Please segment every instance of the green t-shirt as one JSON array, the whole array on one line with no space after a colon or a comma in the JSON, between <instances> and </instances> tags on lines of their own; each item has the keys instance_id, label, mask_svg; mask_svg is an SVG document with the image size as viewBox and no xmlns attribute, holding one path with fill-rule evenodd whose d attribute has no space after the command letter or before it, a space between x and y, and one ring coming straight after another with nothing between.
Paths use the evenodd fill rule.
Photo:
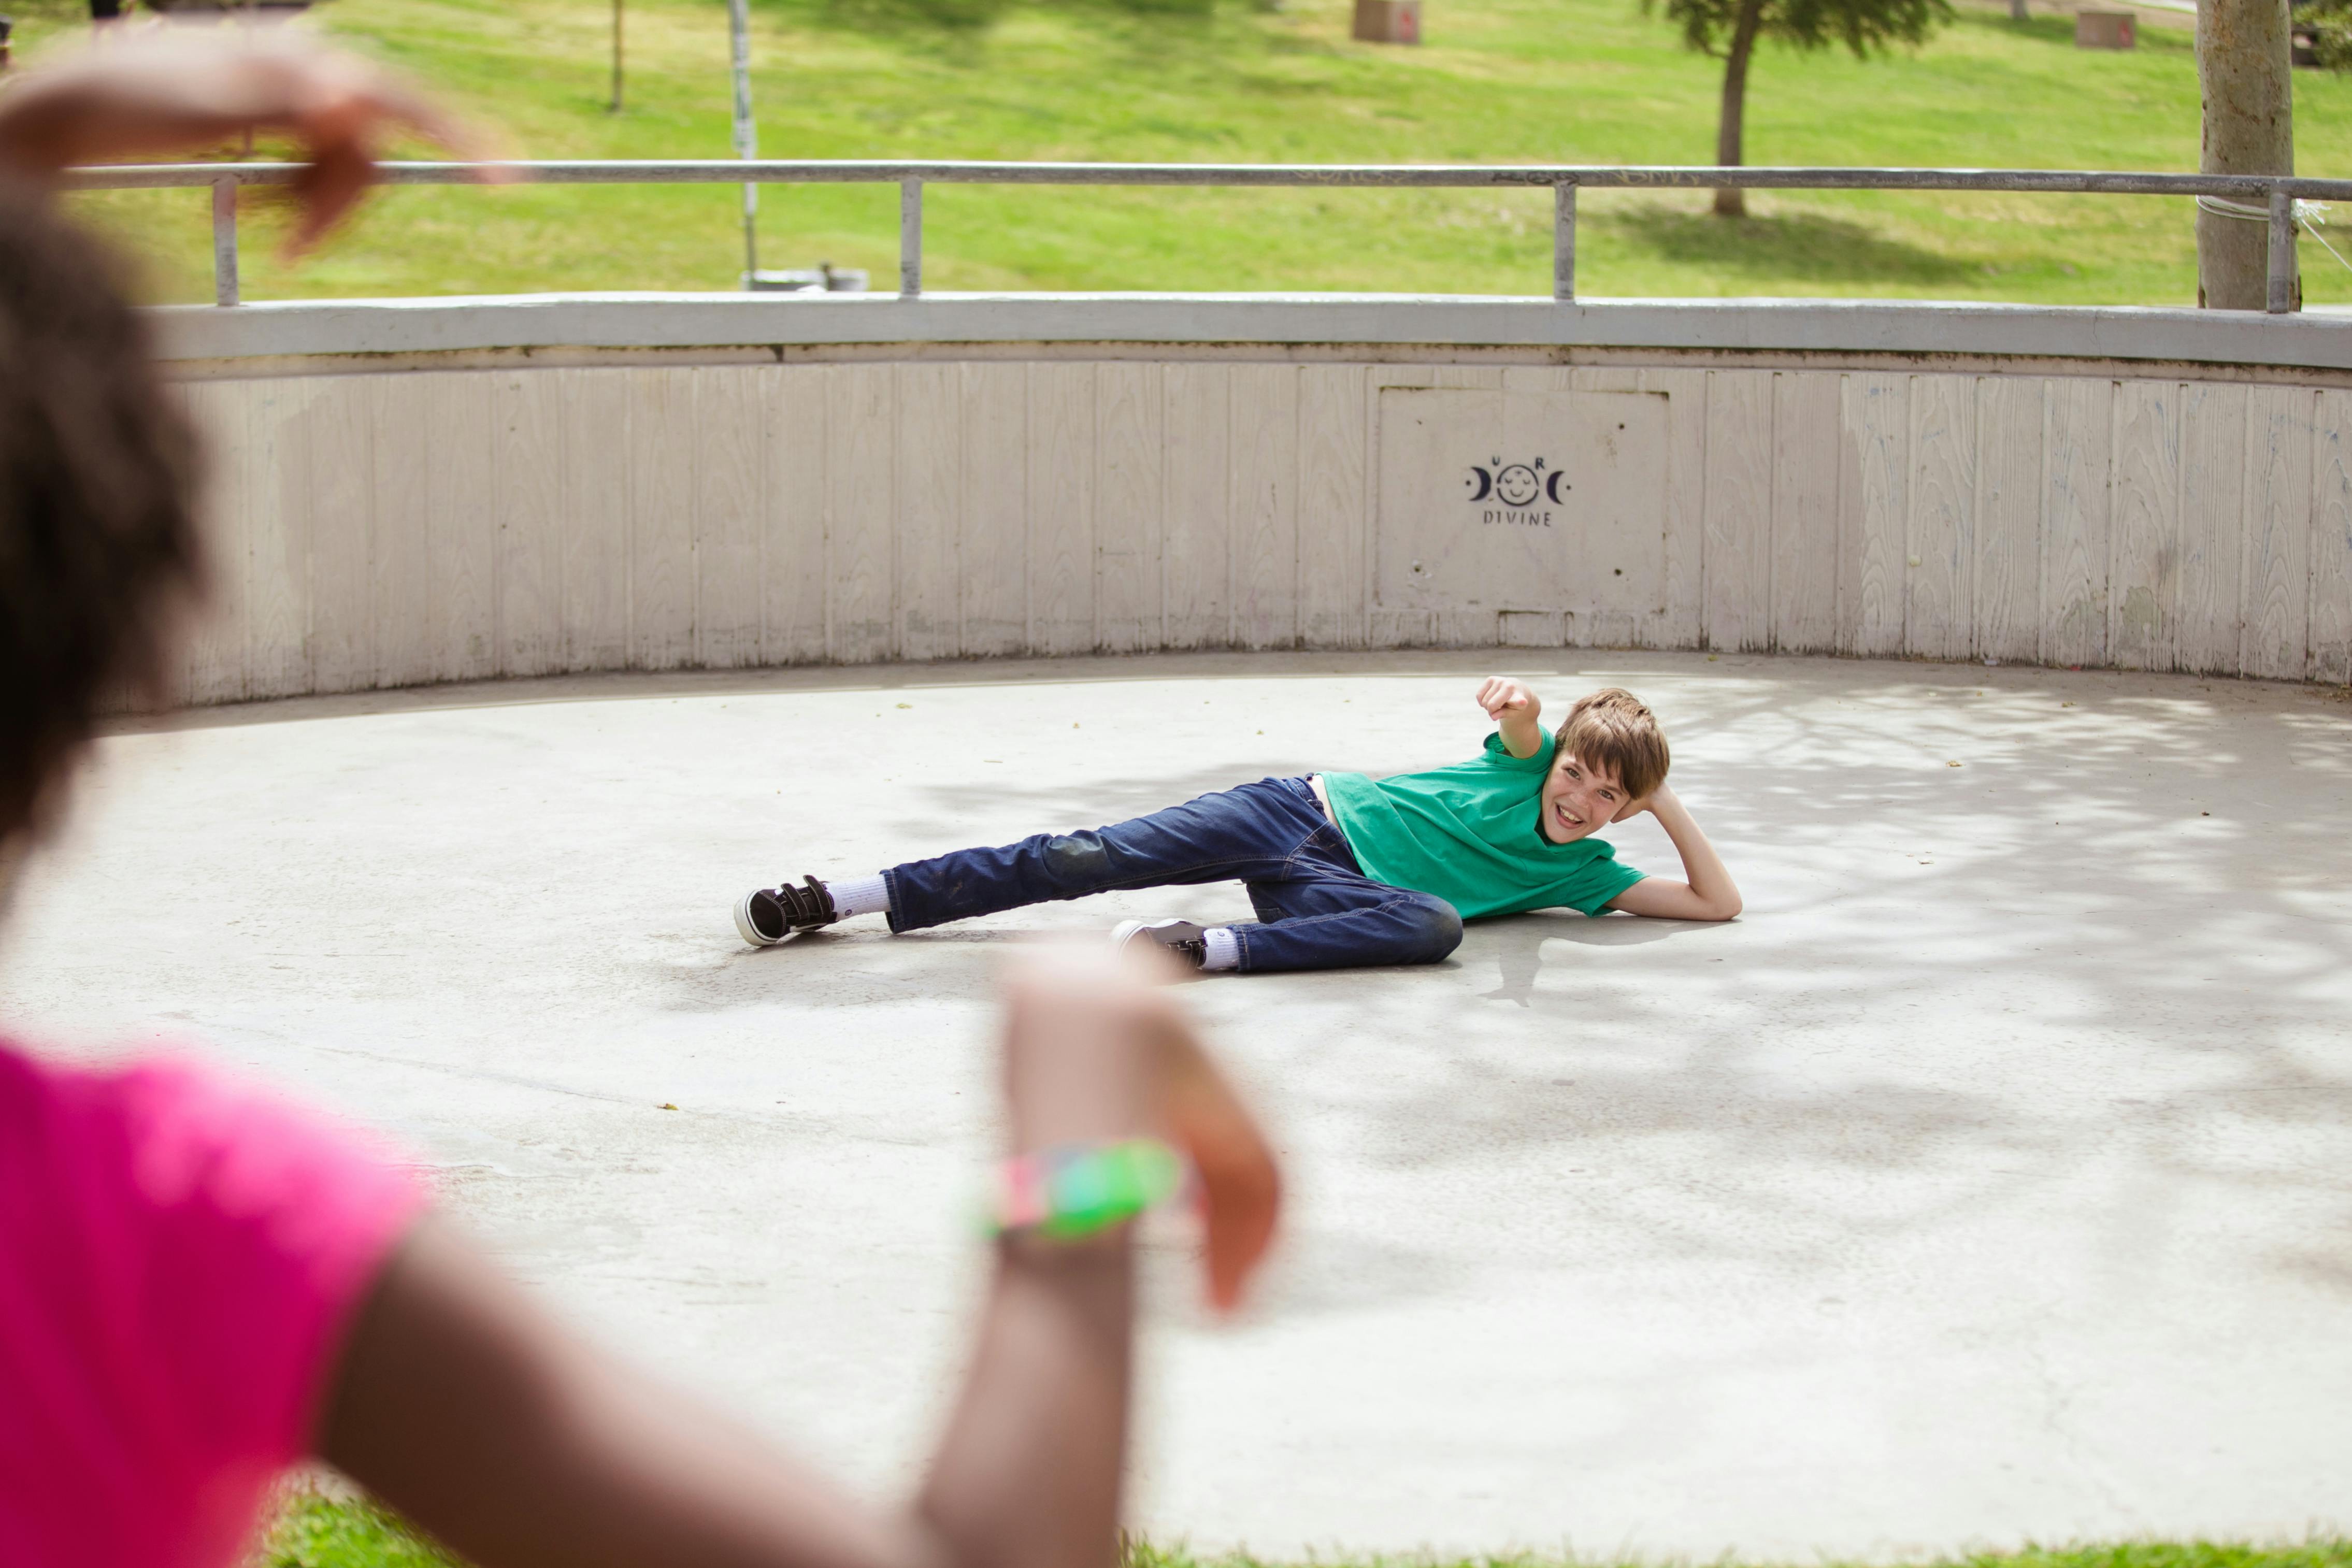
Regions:
<instances>
[{"instance_id":1,"label":"green t-shirt","mask_svg":"<svg viewBox=\"0 0 2352 1568\"><path fill-rule=\"evenodd\" d=\"M1595 915L1643 878L1643 873L1616 862L1612 844L1595 836L1559 845L1541 836L1540 797L1555 749L1549 744L1526 759L1511 757L1498 734L1490 735L1481 757L1452 767L1374 779L1358 773L1327 773L1322 776L1332 808L1363 871L1375 881L1438 895L1469 918L1562 905Z\"/></svg>"}]
</instances>

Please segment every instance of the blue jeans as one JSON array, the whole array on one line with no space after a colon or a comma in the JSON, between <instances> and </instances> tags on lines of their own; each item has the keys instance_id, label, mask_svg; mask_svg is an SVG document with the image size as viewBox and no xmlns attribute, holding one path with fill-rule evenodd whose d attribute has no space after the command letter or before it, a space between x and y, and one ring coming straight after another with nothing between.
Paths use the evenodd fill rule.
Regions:
<instances>
[{"instance_id":1,"label":"blue jeans","mask_svg":"<svg viewBox=\"0 0 2352 1568\"><path fill-rule=\"evenodd\" d=\"M1376 882L1365 876L1339 831L1326 817L1305 779L1268 779L1098 830L1035 835L1008 846L966 850L892 868L884 873L891 897L890 929L904 932L1047 901L1073 899L1101 892L1239 880L1244 883L1260 922L1233 925L1244 970L1290 970L1440 961L1459 945L1464 925L1454 907L1437 896Z\"/></svg>"}]
</instances>

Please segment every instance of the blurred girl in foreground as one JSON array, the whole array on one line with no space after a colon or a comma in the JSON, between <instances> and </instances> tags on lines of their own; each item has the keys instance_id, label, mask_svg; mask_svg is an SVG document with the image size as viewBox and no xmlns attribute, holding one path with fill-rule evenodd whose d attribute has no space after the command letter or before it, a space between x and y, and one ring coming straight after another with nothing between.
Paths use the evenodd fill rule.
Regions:
<instances>
[{"instance_id":1,"label":"blurred girl in foreground","mask_svg":"<svg viewBox=\"0 0 2352 1568\"><path fill-rule=\"evenodd\" d=\"M970 1372L919 1497L895 1512L863 1506L746 1434L575 1340L432 1208L414 1182L297 1113L183 1062L87 1071L0 1040L0 1561L16 1568L218 1568L241 1552L271 1478L305 1456L329 1460L486 1568L531 1564L793 1565L799 1568L1101 1568L1114 1557L1128 1406L1132 1275L1128 1218L1170 1183L1169 1139L1191 1155L1201 1179L1211 1298L1229 1308L1272 1233L1277 1176L1264 1143L1164 994L1104 956L1030 965L1010 983L1003 1076L1012 1155L1000 1174L997 1260ZM74 163L205 148L249 128L293 135L309 152L293 243L314 241L364 193L381 139L403 130L458 144L439 116L368 67L283 36L261 41L153 37L22 81L0 99L0 879L56 819L108 692L163 689L176 617L200 595L201 555L188 507L196 453L160 386L109 257L49 211L44 188Z\"/></svg>"}]
</instances>

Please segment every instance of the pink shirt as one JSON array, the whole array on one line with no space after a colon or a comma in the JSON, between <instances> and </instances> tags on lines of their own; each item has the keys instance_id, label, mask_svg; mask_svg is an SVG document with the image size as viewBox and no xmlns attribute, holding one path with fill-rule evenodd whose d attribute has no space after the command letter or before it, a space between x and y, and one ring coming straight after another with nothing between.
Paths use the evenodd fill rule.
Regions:
<instances>
[{"instance_id":1,"label":"pink shirt","mask_svg":"<svg viewBox=\"0 0 2352 1568\"><path fill-rule=\"evenodd\" d=\"M96 1072L36 1061L0 1042L0 1563L14 1568L216 1568L234 1560L247 1540L267 1487L281 1469L309 1453L342 1333L389 1251L418 1212L424 1197L413 1181L302 1114L182 1062L154 1062Z\"/></svg>"}]
</instances>

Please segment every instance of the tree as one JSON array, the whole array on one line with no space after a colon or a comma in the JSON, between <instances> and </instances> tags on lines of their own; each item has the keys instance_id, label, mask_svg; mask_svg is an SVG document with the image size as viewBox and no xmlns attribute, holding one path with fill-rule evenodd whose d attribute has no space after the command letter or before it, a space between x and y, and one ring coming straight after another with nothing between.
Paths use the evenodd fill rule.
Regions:
<instances>
[{"instance_id":1,"label":"tree","mask_svg":"<svg viewBox=\"0 0 2352 1568\"><path fill-rule=\"evenodd\" d=\"M2290 0L2205 0L2198 8L2196 33L2202 114L2201 172L2286 174L2294 172ZM2198 202L2199 303L2206 308L2263 310L2268 298L2268 215L2264 204L2206 199ZM2333 17L2317 18L2322 59L2328 57Z\"/></svg>"},{"instance_id":2,"label":"tree","mask_svg":"<svg viewBox=\"0 0 2352 1568\"><path fill-rule=\"evenodd\" d=\"M1743 127L1748 73L1754 49L1760 37L1779 38L1809 52L1843 42L1859 59L1895 43L1920 44L1935 26L1952 19L1949 0L1642 0L1645 13L1663 4L1666 19L1680 27L1686 47L1725 61L1716 162L1722 166L1743 165ZM1716 193L1714 212L1728 218L1747 215L1742 190L1720 187Z\"/></svg>"},{"instance_id":3,"label":"tree","mask_svg":"<svg viewBox=\"0 0 2352 1568\"><path fill-rule=\"evenodd\" d=\"M2293 30L2311 34L2310 45L2315 65L2335 71L2352 70L2352 0L2299 0L2293 5Z\"/></svg>"}]
</instances>

